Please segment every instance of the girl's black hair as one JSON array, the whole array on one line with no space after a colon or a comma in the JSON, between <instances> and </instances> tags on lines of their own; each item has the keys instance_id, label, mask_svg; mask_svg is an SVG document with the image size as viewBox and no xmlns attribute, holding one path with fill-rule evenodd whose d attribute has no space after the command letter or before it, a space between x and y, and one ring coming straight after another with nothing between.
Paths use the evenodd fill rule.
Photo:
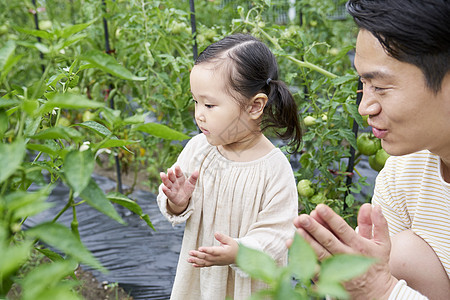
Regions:
<instances>
[{"instance_id":1,"label":"girl's black hair","mask_svg":"<svg viewBox=\"0 0 450 300\"><path fill-rule=\"evenodd\" d=\"M219 41L208 46L199 56L195 62L196 65L206 62L224 62L226 58L233 63L224 65L229 69L229 77L228 86L241 97L234 97L243 108L247 105L246 101L261 92L268 96L268 101L264 109L263 117L261 123L261 130L263 131L269 128L284 129L283 132L275 131L276 135L284 140L291 140L290 144L292 152L296 152L301 145L302 131L299 119L297 106L293 96L284 82L278 80L278 65L275 57L266 44L251 35L241 34L235 34L226 37Z\"/></svg>"},{"instance_id":2,"label":"girl's black hair","mask_svg":"<svg viewBox=\"0 0 450 300\"><path fill-rule=\"evenodd\" d=\"M415 65L423 72L428 88L436 94L440 91L443 79L450 70L450 1L446 0L349 0L346 5L349 14L354 18L355 22L360 28L371 32L385 49L387 53L397 60Z\"/></svg>"}]
</instances>

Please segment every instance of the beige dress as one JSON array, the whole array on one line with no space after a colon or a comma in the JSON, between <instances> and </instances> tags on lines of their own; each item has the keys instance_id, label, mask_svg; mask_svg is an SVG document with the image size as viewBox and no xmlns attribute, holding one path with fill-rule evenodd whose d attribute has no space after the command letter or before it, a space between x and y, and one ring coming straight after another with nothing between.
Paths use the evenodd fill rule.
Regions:
<instances>
[{"instance_id":1,"label":"beige dress","mask_svg":"<svg viewBox=\"0 0 450 300\"><path fill-rule=\"evenodd\" d=\"M190 140L176 161L187 177L197 169L201 172L190 202L186 210L181 215L172 215L167 209L167 199L160 187L157 199L161 212L173 225L186 222L185 230L171 299L180 300L212 300L229 298L237 300L246 299L255 291L266 287L263 283L252 280L234 265L195 268L187 261L189 251L197 249L201 246L218 246L219 242L214 239L214 233L219 232L230 236L243 245L266 252L270 255L281 265L287 264L286 240L292 237L295 231L293 220L298 213L298 199L295 180L290 164L284 154L277 147L262 158L248 162L233 162L223 157L215 146L210 145L203 134L199 134Z\"/></svg>"}]
</instances>

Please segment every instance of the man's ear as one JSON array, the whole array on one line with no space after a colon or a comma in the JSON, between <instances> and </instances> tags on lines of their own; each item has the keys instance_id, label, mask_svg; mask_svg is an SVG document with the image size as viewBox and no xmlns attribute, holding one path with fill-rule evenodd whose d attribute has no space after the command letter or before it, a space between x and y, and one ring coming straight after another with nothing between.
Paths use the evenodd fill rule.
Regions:
<instances>
[{"instance_id":1,"label":"man's ear","mask_svg":"<svg viewBox=\"0 0 450 300\"><path fill-rule=\"evenodd\" d=\"M251 118L255 120L259 119L262 115L266 104L268 100L268 98L266 94L262 93L259 93L253 97L250 102L250 103L247 108L247 111Z\"/></svg>"}]
</instances>

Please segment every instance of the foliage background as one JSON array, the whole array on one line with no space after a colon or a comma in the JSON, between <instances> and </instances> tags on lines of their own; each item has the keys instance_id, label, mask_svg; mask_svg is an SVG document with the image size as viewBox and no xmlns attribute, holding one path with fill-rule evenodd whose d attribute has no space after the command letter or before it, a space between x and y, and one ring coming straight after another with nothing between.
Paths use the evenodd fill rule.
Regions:
<instances>
[{"instance_id":1,"label":"foliage background","mask_svg":"<svg viewBox=\"0 0 450 300\"><path fill-rule=\"evenodd\" d=\"M155 191L159 183L159 173L173 164L183 145L181 141L198 133L193 117L193 107L189 90L189 72L194 60L193 47L195 42L199 50L231 33L240 32L250 33L267 43L278 57L281 77L291 88L300 109L301 118L310 117L304 125L305 131L302 152L290 156L297 180L308 179L315 193L299 197L301 212L309 212L317 203L327 203L353 225L359 204L355 199L367 181L363 176L347 186L347 168L351 147L356 148L356 140L352 128L355 119L360 128L364 126L356 105L357 76L351 65L351 50L354 44L356 28L343 10L343 0L252 1L195 1L196 34L192 34L189 1L99 0L63 0L12 1L0 0L0 136L2 140L2 161L15 161L10 171L1 176L1 240L5 249L13 244L24 252L2 276L1 296L8 290L21 266L27 260L35 240L45 240L44 231L50 228L61 233L54 246L67 242L66 231L54 223L41 225L31 237L24 236L20 226L29 216L46 209L45 200L54 182L61 180L73 190L66 209L73 209L74 221L71 230L75 241L77 237L76 205L88 204L100 209L106 202L96 203L93 198L121 204L138 214L151 226L139 206L122 194L104 195L89 178L95 163L102 163L101 157L107 157L107 164L120 163L121 172L146 170L149 188ZM60 249L65 255L55 276L60 279L69 273L75 263L83 261L99 267L88 252L80 257L66 249ZM14 199L26 194L31 183L41 187L22 206L12 205ZM113 210L101 210L117 221L121 221ZM87 194L87 187L99 194ZM12 159L11 150L19 154Z\"/></svg>"}]
</instances>

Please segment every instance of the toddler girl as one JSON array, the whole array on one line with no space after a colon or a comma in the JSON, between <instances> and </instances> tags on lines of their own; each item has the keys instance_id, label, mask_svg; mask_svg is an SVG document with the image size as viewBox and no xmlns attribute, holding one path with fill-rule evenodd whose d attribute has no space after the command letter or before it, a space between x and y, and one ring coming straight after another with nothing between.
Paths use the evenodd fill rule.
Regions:
<instances>
[{"instance_id":1,"label":"toddler girl","mask_svg":"<svg viewBox=\"0 0 450 300\"><path fill-rule=\"evenodd\" d=\"M301 141L301 128L299 124L297 108L292 95L284 83L278 80L278 67L275 57L265 44L250 35L236 34L227 37L207 47L197 59L190 75L191 92L195 103L195 120L202 133L192 138L182 151L174 167L161 175L162 183L159 189L158 202L161 211L173 225L186 221L184 236L171 299L181 300L192 299L246 299L255 291L262 289L265 285L246 276L235 264L239 244L269 253L281 266L287 262L286 240L292 237L295 231L293 220L298 214L298 200L295 179L290 165L285 155L262 134L263 129L272 128L283 139L290 139L293 149L298 149Z\"/></svg>"}]
</instances>

